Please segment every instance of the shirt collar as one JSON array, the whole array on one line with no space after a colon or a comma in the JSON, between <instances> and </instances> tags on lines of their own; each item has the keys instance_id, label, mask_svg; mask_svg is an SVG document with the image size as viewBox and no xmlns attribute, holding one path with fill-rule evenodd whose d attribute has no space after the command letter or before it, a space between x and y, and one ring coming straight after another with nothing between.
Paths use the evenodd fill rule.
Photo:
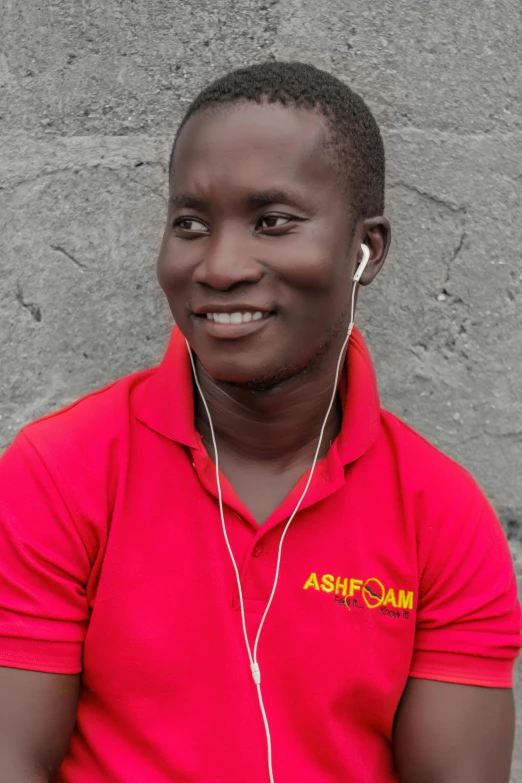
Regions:
<instances>
[{"instance_id":1,"label":"shirt collar","mask_svg":"<svg viewBox=\"0 0 522 783\"><path fill-rule=\"evenodd\" d=\"M165 356L159 367L154 370L145 383L144 394L137 409L137 418L153 430L170 439L192 448L199 446L199 438L194 427L194 405L192 371L185 340L178 328L174 327ZM368 450L377 438L380 419L380 406L375 374L369 352L359 331L354 327L349 344L345 367L339 388L343 406L343 419L341 431L336 441L339 458L345 465L355 460Z\"/></svg>"}]
</instances>

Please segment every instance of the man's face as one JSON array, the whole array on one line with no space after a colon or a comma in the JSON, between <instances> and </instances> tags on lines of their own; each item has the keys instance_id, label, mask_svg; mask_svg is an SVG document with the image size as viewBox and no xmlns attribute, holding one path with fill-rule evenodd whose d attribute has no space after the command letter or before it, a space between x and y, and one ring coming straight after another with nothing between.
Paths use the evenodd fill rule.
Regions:
<instances>
[{"instance_id":1,"label":"man's face","mask_svg":"<svg viewBox=\"0 0 522 783\"><path fill-rule=\"evenodd\" d=\"M179 137L174 154L168 219L158 261L158 276L176 322L207 372L217 380L261 389L309 369L341 343L349 320L350 282L355 270L357 244L345 185L335 169L335 157L325 149L326 121L318 113L271 104L241 103L199 112L188 121Z\"/></svg>"}]
</instances>

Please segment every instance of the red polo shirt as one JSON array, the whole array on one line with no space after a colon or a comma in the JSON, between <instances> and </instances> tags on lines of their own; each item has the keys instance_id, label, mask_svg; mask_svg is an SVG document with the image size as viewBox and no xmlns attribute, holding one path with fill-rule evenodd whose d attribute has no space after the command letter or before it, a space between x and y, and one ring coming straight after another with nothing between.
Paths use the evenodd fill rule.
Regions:
<instances>
[{"instance_id":1,"label":"red polo shirt","mask_svg":"<svg viewBox=\"0 0 522 783\"><path fill-rule=\"evenodd\" d=\"M135 374L25 428L0 461L0 665L60 673L83 672L77 726L57 780L64 783L169 783L176 781L211 783L267 783L266 740L242 634L235 578L221 530L213 466L194 427L192 382L185 343L176 328L160 368ZM278 589L261 637L259 652L265 703L272 734L276 781L396 783L391 747L393 717L409 676L488 686L510 687L521 622L511 557L501 526L471 476L392 415L380 410L373 368L362 338L355 331L348 354L342 431L317 469L307 496L286 537ZM259 526L223 477L226 522L243 583L249 635L253 639L273 582L277 548L283 526L303 488L304 477L263 526Z\"/></svg>"}]
</instances>

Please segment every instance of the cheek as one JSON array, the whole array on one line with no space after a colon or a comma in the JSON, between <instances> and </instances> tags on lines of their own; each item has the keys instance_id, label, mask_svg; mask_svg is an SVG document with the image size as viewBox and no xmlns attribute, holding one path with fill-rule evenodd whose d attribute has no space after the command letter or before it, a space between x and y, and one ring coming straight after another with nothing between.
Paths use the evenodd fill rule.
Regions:
<instances>
[{"instance_id":1,"label":"cheek","mask_svg":"<svg viewBox=\"0 0 522 783\"><path fill-rule=\"evenodd\" d=\"M160 248L157 264L157 276L159 283L172 305L171 298L182 293L190 283L193 265L192 254L189 242L181 245L180 240L172 237L168 228L164 235Z\"/></svg>"},{"instance_id":2,"label":"cheek","mask_svg":"<svg viewBox=\"0 0 522 783\"><path fill-rule=\"evenodd\" d=\"M286 312L294 324L296 336L303 345L307 344L312 351L329 336L334 335L348 323L350 299L350 269L348 252L342 236L332 230L331 232L312 231L295 249L292 259L282 274L289 289L297 295L292 297L292 303Z\"/></svg>"},{"instance_id":3,"label":"cheek","mask_svg":"<svg viewBox=\"0 0 522 783\"><path fill-rule=\"evenodd\" d=\"M278 270L282 279L290 286L318 299L324 297L332 301L345 295L349 289L348 280L349 273L346 249L342 242L336 241L335 234L325 235L318 232L310 232L309 234L300 236L297 241L288 245L284 258L284 262Z\"/></svg>"}]
</instances>

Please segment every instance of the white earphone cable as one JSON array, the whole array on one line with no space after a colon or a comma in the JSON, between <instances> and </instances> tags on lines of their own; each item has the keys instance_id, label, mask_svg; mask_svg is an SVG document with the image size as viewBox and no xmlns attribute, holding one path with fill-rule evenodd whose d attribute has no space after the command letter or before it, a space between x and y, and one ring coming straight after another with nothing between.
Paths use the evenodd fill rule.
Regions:
<instances>
[{"instance_id":1,"label":"white earphone cable","mask_svg":"<svg viewBox=\"0 0 522 783\"><path fill-rule=\"evenodd\" d=\"M220 515L224 537L233 567L237 584L240 604L242 627L252 674L256 687L266 735L268 758L268 769L270 783L275 783L273 772L271 736L261 690L261 674L257 658L257 653L261 632L275 594L279 577L283 543L287 532L305 497L312 480L319 455L326 426L335 401L343 357L353 329L355 297L358 279L352 286L350 320L347 333L340 352L337 364L333 389L327 411L321 429L314 457L306 484L294 510L288 520L283 531L279 544L274 581L271 593L258 628L252 653L247 632L243 593L239 572L231 547L226 528L223 506L222 492L219 471L219 460L214 428L208 405L200 385L192 352L187 341L187 345L195 383L204 406L208 418L215 459L215 471Z\"/></svg>"}]
</instances>

